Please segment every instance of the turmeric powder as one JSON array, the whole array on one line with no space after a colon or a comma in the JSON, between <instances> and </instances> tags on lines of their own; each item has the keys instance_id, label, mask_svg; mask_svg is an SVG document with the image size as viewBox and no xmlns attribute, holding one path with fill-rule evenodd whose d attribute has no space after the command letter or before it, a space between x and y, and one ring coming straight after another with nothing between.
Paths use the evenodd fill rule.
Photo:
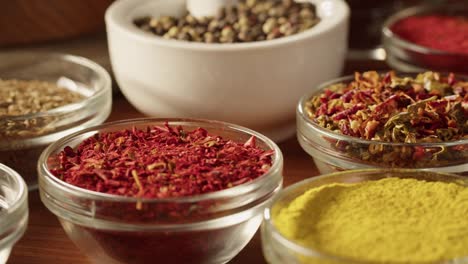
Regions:
<instances>
[{"instance_id":1,"label":"turmeric powder","mask_svg":"<svg viewBox=\"0 0 468 264\"><path fill-rule=\"evenodd\" d=\"M299 244L331 256L335 256L353 261L361 261L367 263L415 264L424 263L436 263L457 258L468 257L468 187L460 184L441 182L431 182L413 179L387 178L381 180L350 184L331 184L309 190L278 211L277 215L273 215L273 223L282 235Z\"/></svg>"}]
</instances>

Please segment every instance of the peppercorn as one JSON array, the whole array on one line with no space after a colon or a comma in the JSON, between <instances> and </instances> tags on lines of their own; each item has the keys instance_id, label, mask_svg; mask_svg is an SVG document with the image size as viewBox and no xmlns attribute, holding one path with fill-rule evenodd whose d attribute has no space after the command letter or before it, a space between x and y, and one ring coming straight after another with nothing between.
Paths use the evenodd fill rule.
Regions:
<instances>
[{"instance_id":1,"label":"peppercorn","mask_svg":"<svg viewBox=\"0 0 468 264\"><path fill-rule=\"evenodd\" d=\"M234 6L225 7L219 10L216 16L212 17L202 17L198 18L188 13L181 17L163 16L158 18L146 17L138 18L134 20L134 24L142 30L164 38L197 42L214 43L224 43L247 42L269 40L292 35L308 30L317 24L320 20L317 16L315 7L311 2L302 3L298 3L292 0L240 0L238 4Z\"/></svg>"}]
</instances>

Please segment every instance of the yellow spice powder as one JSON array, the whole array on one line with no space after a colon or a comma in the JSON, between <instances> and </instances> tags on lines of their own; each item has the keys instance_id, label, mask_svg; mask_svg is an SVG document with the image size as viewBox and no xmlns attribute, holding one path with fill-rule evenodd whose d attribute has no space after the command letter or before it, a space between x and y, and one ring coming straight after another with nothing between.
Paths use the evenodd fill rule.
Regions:
<instances>
[{"instance_id":1,"label":"yellow spice powder","mask_svg":"<svg viewBox=\"0 0 468 264\"><path fill-rule=\"evenodd\" d=\"M412 179L388 178L385 179L354 184L332 184L309 190L294 200L287 207L280 209L273 219L274 224L284 236L305 246L313 248L326 254L373 263L435 263L444 260L468 256L468 187L453 183L429 182Z\"/></svg>"}]
</instances>

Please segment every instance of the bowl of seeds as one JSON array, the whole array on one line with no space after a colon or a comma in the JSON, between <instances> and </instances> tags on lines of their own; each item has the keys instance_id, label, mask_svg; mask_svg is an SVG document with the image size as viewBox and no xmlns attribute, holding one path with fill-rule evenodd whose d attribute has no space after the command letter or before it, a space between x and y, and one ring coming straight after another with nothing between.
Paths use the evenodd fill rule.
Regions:
<instances>
[{"instance_id":1,"label":"bowl of seeds","mask_svg":"<svg viewBox=\"0 0 468 264\"><path fill-rule=\"evenodd\" d=\"M226 263L240 252L254 235L260 225L263 210L282 185L283 158L280 150L274 142L259 133L236 125L215 121L187 119L152 119L127 120L105 124L80 131L51 144L42 154L39 163L39 188L42 201L49 210L56 215L71 240L96 263L130 263L134 264L161 263L188 263L211 264Z\"/></svg>"},{"instance_id":2,"label":"bowl of seeds","mask_svg":"<svg viewBox=\"0 0 468 264\"><path fill-rule=\"evenodd\" d=\"M14 169L24 177L29 189L37 188L37 174L36 170L38 157L44 148L52 142L70 133L89 126L100 124L106 120L111 110L111 82L109 74L101 67L95 63L84 58L69 55L40 53L2 53L0 59L0 162Z\"/></svg>"},{"instance_id":3,"label":"bowl of seeds","mask_svg":"<svg viewBox=\"0 0 468 264\"><path fill-rule=\"evenodd\" d=\"M311 86L340 75L347 50L347 34L349 9L345 2L340 0L321 0L317 1L241 0L236 5L220 9L218 16L196 17L187 12L186 0L118 0L105 12L110 55L115 76L121 90L132 105L145 114L170 117L190 117L219 120L239 124L256 130L277 141L292 135L295 129L294 109L297 99Z\"/></svg>"},{"instance_id":4,"label":"bowl of seeds","mask_svg":"<svg viewBox=\"0 0 468 264\"><path fill-rule=\"evenodd\" d=\"M322 173L361 168L409 168L468 175L468 105L466 104L468 96L468 83L464 77L452 74L445 74L434 72L427 72L412 74L400 74L392 71L384 73L370 71L366 72L358 72L353 76L345 77L323 84L320 90L306 95L300 100L297 110L298 130L297 134L298 140L304 150L313 157L315 163Z\"/></svg>"}]
</instances>

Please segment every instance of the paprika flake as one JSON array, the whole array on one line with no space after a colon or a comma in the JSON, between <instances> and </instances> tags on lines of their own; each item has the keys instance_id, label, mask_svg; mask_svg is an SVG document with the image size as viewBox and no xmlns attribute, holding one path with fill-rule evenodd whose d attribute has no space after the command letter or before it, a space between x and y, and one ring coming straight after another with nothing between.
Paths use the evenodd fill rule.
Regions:
<instances>
[{"instance_id":1,"label":"paprika flake","mask_svg":"<svg viewBox=\"0 0 468 264\"><path fill-rule=\"evenodd\" d=\"M267 172L271 166L273 150L264 150L257 147L253 136L244 143L239 143L214 135L209 134L205 129L199 128L192 131L186 131L180 127L172 127L167 124L163 127L159 126L103 133L99 133L85 140L75 149L67 147L56 156L61 166L51 170L53 175L70 184L93 191L124 196L146 198L159 198L191 196L217 191L236 186L254 180Z\"/></svg>"}]
</instances>

